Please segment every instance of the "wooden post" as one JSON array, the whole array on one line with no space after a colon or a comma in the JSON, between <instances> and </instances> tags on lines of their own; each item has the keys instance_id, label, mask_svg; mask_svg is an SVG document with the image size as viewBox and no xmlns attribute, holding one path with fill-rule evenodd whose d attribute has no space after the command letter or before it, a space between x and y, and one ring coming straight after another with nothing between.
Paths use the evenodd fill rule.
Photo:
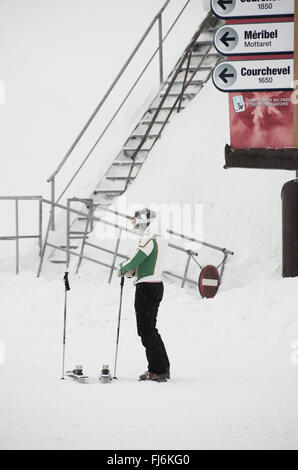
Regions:
<instances>
[{"instance_id":1,"label":"wooden post","mask_svg":"<svg viewBox=\"0 0 298 470\"><path fill-rule=\"evenodd\" d=\"M294 32L294 81L298 81L298 0L295 0ZM298 103L294 103L294 148L298 148ZM296 172L296 177L298 177L298 169Z\"/></svg>"}]
</instances>

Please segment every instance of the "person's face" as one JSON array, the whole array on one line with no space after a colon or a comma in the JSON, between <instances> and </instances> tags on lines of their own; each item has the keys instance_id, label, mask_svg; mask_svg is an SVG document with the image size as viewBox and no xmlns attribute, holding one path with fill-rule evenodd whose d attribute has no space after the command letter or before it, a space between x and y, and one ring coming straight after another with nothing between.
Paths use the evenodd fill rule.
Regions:
<instances>
[{"instance_id":1,"label":"person's face","mask_svg":"<svg viewBox=\"0 0 298 470\"><path fill-rule=\"evenodd\" d=\"M134 229L138 232L139 235L143 235L144 231L145 232L147 225L147 224L137 223L137 222L136 218L132 218L131 221L132 224Z\"/></svg>"}]
</instances>

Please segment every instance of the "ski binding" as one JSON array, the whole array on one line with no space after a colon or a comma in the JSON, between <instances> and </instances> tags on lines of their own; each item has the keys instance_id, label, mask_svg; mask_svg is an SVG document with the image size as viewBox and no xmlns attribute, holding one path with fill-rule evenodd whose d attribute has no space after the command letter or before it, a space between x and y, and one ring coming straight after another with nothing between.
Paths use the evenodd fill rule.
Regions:
<instances>
[{"instance_id":1,"label":"ski binding","mask_svg":"<svg viewBox=\"0 0 298 470\"><path fill-rule=\"evenodd\" d=\"M110 382L112 379L111 372L110 374L109 366L107 365L103 365L100 377L100 382L103 383L110 383Z\"/></svg>"},{"instance_id":2,"label":"ski binding","mask_svg":"<svg viewBox=\"0 0 298 470\"><path fill-rule=\"evenodd\" d=\"M68 371L64 374L68 377L72 378L77 381L81 383L86 383L89 378L89 377L83 374L83 367L81 366L77 366L74 370L70 371Z\"/></svg>"}]
</instances>

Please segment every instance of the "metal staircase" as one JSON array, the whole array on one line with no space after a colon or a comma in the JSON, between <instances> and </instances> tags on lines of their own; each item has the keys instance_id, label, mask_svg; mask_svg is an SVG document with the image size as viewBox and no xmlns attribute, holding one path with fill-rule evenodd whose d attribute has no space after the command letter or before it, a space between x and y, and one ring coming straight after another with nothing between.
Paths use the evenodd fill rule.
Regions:
<instances>
[{"instance_id":1,"label":"metal staircase","mask_svg":"<svg viewBox=\"0 0 298 470\"><path fill-rule=\"evenodd\" d=\"M210 78L213 68L222 59L213 46L214 31L219 27L221 21L210 12L205 19L171 73L160 89L158 94L150 106L145 112L137 125L110 166L90 197L103 205L110 205L119 196L124 193L130 183L134 181L155 144L162 135L163 131L168 124L174 112L178 113L183 110L192 99L196 97L199 92Z\"/></svg>"},{"instance_id":2,"label":"metal staircase","mask_svg":"<svg viewBox=\"0 0 298 470\"><path fill-rule=\"evenodd\" d=\"M88 223L90 219L88 200L94 202L97 208L106 207L112 204L114 200L124 193L128 187L136 178L152 149L175 113L180 113L194 97L195 98L211 77L213 69L223 57L213 47L214 32L223 22L210 11L207 15L166 80L163 80L162 51L163 43L190 2L188 0L166 35L162 39L161 22L161 16L171 0L167 0L163 8L156 16L141 40L75 141L56 170L48 180L51 184L52 192L51 228L55 231L55 204L59 203L105 133L129 96L128 94L76 172L58 198L56 198L55 189L56 178L64 164L68 159L115 86L154 24L158 22L160 29L160 40L159 47L151 58L131 89L132 91L157 53L160 52L160 73L161 83L159 91L149 107L144 112L140 120L103 176L81 210L86 212L86 216L78 216L71 221L69 239L74 241L72 248L77 250L80 241L92 230ZM65 234L52 234L58 244L62 249L65 243L58 242L59 238L65 241ZM52 259L57 250L53 250L50 258L51 262L58 264L67 263L65 259Z\"/></svg>"}]
</instances>

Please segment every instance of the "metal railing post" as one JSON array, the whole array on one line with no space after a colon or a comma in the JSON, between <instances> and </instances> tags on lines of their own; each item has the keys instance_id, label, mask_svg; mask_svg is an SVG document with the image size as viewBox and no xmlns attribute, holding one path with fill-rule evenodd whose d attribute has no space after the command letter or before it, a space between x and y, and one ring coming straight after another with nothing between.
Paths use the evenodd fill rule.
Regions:
<instances>
[{"instance_id":1,"label":"metal railing post","mask_svg":"<svg viewBox=\"0 0 298 470\"><path fill-rule=\"evenodd\" d=\"M39 246L40 250L39 252L39 256L41 256L42 252L42 238L43 220L43 205L42 198L40 198L39 201Z\"/></svg>"},{"instance_id":2,"label":"metal railing post","mask_svg":"<svg viewBox=\"0 0 298 470\"><path fill-rule=\"evenodd\" d=\"M162 85L164 81L163 61L163 37L162 18L162 14L161 12L158 18L159 39L159 61L160 81L160 85Z\"/></svg>"},{"instance_id":3,"label":"metal railing post","mask_svg":"<svg viewBox=\"0 0 298 470\"><path fill-rule=\"evenodd\" d=\"M86 223L83 238L80 252L78 264L77 265L76 273L77 275L79 271L82 264L86 243L88 236L88 232L91 220L93 205L90 205L88 211L88 213L86 219Z\"/></svg>"},{"instance_id":4,"label":"metal railing post","mask_svg":"<svg viewBox=\"0 0 298 470\"><path fill-rule=\"evenodd\" d=\"M192 253L190 253L189 252L188 257L185 270L182 282L181 288L184 288L185 284L187 280L187 278L190 262L192 257Z\"/></svg>"},{"instance_id":5,"label":"metal railing post","mask_svg":"<svg viewBox=\"0 0 298 470\"><path fill-rule=\"evenodd\" d=\"M52 206L51 204L51 208L49 220L48 224L44 241L43 245L42 250L40 261L38 269L37 276L39 278L41 273L45 255L46 249L48 244L48 240L52 223Z\"/></svg>"},{"instance_id":6,"label":"metal railing post","mask_svg":"<svg viewBox=\"0 0 298 470\"><path fill-rule=\"evenodd\" d=\"M224 272L227 259L228 255L226 250L224 250L224 258L221 266L220 277L220 284L222 284L222 281Z\"/></svg>"},{"instance_id":7,"label":"metal railing post","mask_svg":"<svg viewBox=\"0 0 298 470\"><path fill-rule=\"evenodd\" d=\"M69 268L70 260L70 199L67 199L67 206L66 225L66 241L67 255L66 260L67 258L67 264L66 262L67 269Z\"/></svg>"},{"instance_id":8,"label":"metal railing post","mask_svg":"<svg viewBox=\"0 0 298 470\"><path fill-rule=\"evenodd\" d=\"M55 176L53 176L50 181L51 183L51 199L52 205L51 212L52 210L51 225L51 230L54 231L55 231Z\"/></svg>"},{"instance_id":9,"label":"metal railing post","mask_svg":"<svg viewBox=\"0 0 298 470\"><path fill-rule=\"evenodd\" d=\"M18 276L19 272L19 212L18 199L16 199L15 202L15 212L16 230L16 273Z\"/></svg>"}]
</instances>

